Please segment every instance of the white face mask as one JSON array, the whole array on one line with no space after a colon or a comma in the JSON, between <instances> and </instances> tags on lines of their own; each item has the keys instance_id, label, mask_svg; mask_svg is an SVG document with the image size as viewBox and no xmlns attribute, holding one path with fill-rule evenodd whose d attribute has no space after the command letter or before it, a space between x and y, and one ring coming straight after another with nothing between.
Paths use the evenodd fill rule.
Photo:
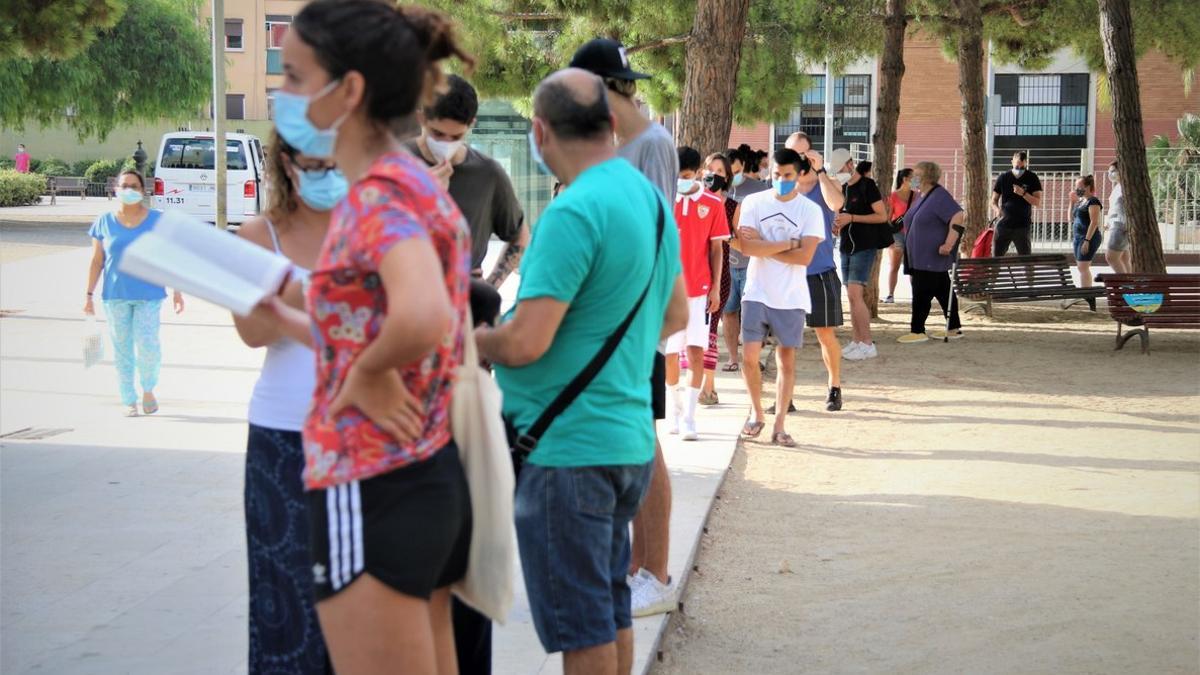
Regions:
<instances>
[{"instance_id":1,"label":"white face mask","mask_svg":"<svg viewBox=\"0 0 1200 675\"><path fill-rule=\"evenodd\" d=\"M464 140L454 141L442 141L426 136L426 144L431 153L438 162L454 157L465 144Z\"/></svg>"},{"instance_id":2,"label":"white face mask","mask_svg":"<svg viewBox=\"0 0 1200 675\"><path fill-rule=\"evenodd\" d=\"M850 180L852 176L849 172L842 172L835 175L836 180L842 185L846 185Z\"/></svg>"},{"instance_id":3,"label":"white face mask","mask_svg":"<svg viewBox=\"0 0 1200 675\"><path fill-rule=\"evenodd\" d=\"M1119 173L1115 170L1109 170L1107 173L1110 182L1116 183L1119 182Z\"/></svg>"}]
</instances>

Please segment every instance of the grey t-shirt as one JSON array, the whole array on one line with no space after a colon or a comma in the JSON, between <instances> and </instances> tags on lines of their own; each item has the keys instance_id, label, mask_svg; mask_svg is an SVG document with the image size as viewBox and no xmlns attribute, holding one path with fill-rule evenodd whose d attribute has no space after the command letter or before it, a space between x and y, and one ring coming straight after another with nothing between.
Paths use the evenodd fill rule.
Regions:
<instances>
[{"instance_id":1,"label":"grey t-shirt","mask_svg":"<svg viewBox=\"0 0 1200 675\"><path fill-rule=\"evenodd\" d=\"M679 176L678 157L673 137L662 125L652 122L645 131L618 149L618 155L628 161L661 190L668 203L673 203Z\"/></svg>"},{"instance_id":2,"label":"grey t-shirt","mask_svg":"<svg viewBox=\"0 0 1200 675\"><path fill-rule=\"evenodd\" d=\"M766 182L747 177L739 186L729 188L728 196L740 204L746 196L771 189ZM744 255L730 247L729 252L729 264L731 269L746 269L750 260L749 256ZM737 224L730 222L731 232L736 228Z\"/></svg>"},{"instance_id":3,"label":"grey t-shirt","mask_svg":"<svg viewBox=\"0 0 1200 675\"><path fill-rule=\"evenodd\" d=\"M516 241L524 218L523 211L508 176L498 162L469 146L463 163L454 165L449 184L449 192L470 226L472 241L472 268L479 269L486 255L489 241L493 234L503 241L510 242ZM418 147L417 139L411 139L404 144L416 156L424 159Z\"/></svg>"}]
</instances>

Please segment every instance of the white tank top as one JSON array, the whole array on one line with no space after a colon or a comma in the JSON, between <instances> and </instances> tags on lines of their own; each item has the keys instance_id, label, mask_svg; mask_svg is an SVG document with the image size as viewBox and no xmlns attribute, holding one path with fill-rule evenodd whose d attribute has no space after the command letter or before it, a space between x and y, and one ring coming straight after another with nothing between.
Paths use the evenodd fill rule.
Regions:
<instances>
[{"instance_id":1,"label":"white tank top","mask_svg":"<svg viewBox=\"0 0 1200 675\"><path fill-rule=\"evenodd\" d=\"M248 411L248 422L257 426L288 431L302 431L311 402L316 380L316 364L313 350L286 337L268 346L259 378L254 388ZM272 223L268 219L267 224L276 253L282 254L278 236ZM307 279L310 271L294 265L292 275L301 280Z\"/></svg>"}]
</instances>

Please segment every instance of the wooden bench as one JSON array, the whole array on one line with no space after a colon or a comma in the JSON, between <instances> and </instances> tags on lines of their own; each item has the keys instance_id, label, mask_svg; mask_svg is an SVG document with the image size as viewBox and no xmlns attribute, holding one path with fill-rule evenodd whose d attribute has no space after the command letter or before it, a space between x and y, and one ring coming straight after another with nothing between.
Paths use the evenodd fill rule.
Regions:
<instances>
[{"instance_id":1,"label":"wooden bench","mask_svg":"<svg viewBox=\"0 0 1200 675\"><path fill-rule=\"evenodd\" d=\"M69 177L55 176L49 178L49 185L51 197L51 204L55 204L58 194L73 193L78 193L82 199L86 198L89 182L85 177Z\"/></svg>"},{"instance_id":2,"label":"wooden bench","mask_svg":"<svg viewBox=\"0 0 1200 675\"><path fill-rule=\"evenodd\" d=\"M1122 349L1127 341L1136 335L1140 338L1143 354L1149 354L1149 329L1152 325L1168 328L1200 329L1200 274L1106 274L1098 277L1104 284L1110 314L1117 323L1116 351ZM1132 326L1137 328L1123 334L1124 326Z\"/></svg>"},{"instance_id":3,"label":"wooden bench","mask_svg":"<svg viewBox=\"0 0 1200 675\"><path fill-rule=\"evenodd\" d=\"M1103 287L1079 288L1074 285L1069 256L1059 254L1014 256L963 259L958 262L954 281L957 294L963 298L980 301L988 317L992 316L993 302L1029 302L1047 300L1081 300L1087 302L1092 311L1096 311L1096 299L1104 294Z\"/></svg>"}]
</instances>

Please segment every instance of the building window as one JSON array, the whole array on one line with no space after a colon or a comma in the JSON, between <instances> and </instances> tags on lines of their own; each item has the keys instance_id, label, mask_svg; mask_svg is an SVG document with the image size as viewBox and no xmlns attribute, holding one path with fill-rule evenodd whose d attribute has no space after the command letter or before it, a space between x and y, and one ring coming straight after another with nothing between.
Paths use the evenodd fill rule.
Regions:
<instances>
[{"instance_id":1,"label":"building window","mask_svg":"<svg viewBox=\"0 0 1200 675\"><path fill-rule=\"evenodd\" d=\"M283 15L267 15L267 20L265 25L267 46L266 61L266 73L271 74L282 74L282 67L281 48L283 39L290 27L291 17Z\"/></svg>"},{"instance_id":2,"label":"building window","mask_svg":"<svg viewBox=\"0 0 1200 675\"><path fill-rule=\"evenodd\" d=\"M226 119L231 120L241 120L245 119L244 110L244 95L238 94L226 94Z\"/></svg>"},{"instance_id":3,"label":"building window","mask_svg":"<svg viewBox=\"0 0 1200 675\"><path fill-rule=\"evenodd\" d=\"M1004 74L995 76L995 91L1001 98L1000 118L995 126L995 164L1007 166L1011 153L1004 150L1027 150L1031 152L1031 164L1043 170L1057 170L1059 164L1079 166L1079 151L1087 146L1088 118L1089 75L1085 73L1068 74Z\"/></svg>"},{"instance_id":4,"label":"building window","mask_svg":"<svg viewBox=\"0 0 1200 675\"><path fill-rule=\"evenodd\" d=\"M870 139L871 86L871 75L847 75L834 79L834 117L833 148L847 148L853 143L868 143ZM787 121L775 125L775 146L782 146L793 132L802 131L809 135L815 148L827 153L823 146L825 127L825 75L809 75L809 85L801 94Z\"/></svg>"},{"instance_id":5,"label":"building window","mask_svg":"<svg viewBox=\"0 0 1200 675\"><path fill-rule=\"evenodd\" d=\"M244 48L243 35L243 21L240 19L228 19L224 21L225 43L225 49L228 51L242 51Z\"/></svg>"},{"instance_id":6,"label":"building window","mask_svg":"<svg viewBox=\"0 0 1200 675\"><path fill-rule=\"evenodd\" d=\"M267 105L267 119L273 120L274 118L275 94L279 89L266 89Z\"/></svg>"}]
</instances>

